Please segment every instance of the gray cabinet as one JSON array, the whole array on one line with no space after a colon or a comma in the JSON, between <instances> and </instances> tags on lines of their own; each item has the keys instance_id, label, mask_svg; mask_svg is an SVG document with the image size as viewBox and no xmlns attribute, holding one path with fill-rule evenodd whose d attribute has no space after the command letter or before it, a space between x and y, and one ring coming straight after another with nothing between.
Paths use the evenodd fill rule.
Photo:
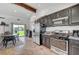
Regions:
<instances>
[{"instance_id":1,"label":"gray cabinet","mask_svg":"<svg viewBox=\"0 0 79 59\"><path fill-rule=\"evenodd\" d=\"M72 7L67 8L59 11L51 14L49 15L47 15L39 19L38 19L40 23L40 24L44 24L48 27L53 26L59 26L66 25L75 24L79 24L79 4L76 5ZM58 20L56 24L56 22L54 23L55 22L51 20L60 18L65 17L68 16L68 18L69 19L65 20L63 18L62 23L58 24L57 23L61 22L59 21Z\"/></svg>"},{"instance_id":2,"label":"gray cabinet","mask_svg":"<svg viewBox=\"0 0 79 59\"><path fill-rule=\"evenodd\" d=\"M53 22L55 26L60 26L60 25L68 25L69 24L69 8L67 9L62 10L56 13L56 15L53 15L57 17L52 19L52 20L55 20ZM68 17L68 19L65 19L65 17ZM56 21L55 21L56 20Z\"/></svg>"},{"instance_id":3,"label":"gray cabinet","mask_svg":"<svg viewBox=\"0 0 79 59\"><path fill-rule=\"evenodd\" d=\"M43 45L48 48L50 48L50 37L47 35L43 35Z\"/></svg>"},{"instance_id":4,"label":"gray cabinet","mask_svg":"<svg viewBox=\"0 0 79 59\"><path fill-rule=\"evenodd\" d=\"M73 7L72 8L72 21L71 21L73 25L75 23L76 25L79 21L79 4Z\"/></svg>"},{"instance_id":5,"label":"gray cabinet","mask_svg":"<svg viewBox=\"0 0 79 59\"><path fill-rule=\"evenodd\" d=\"M53 25L52 22L52 20L50 16L51 15L47 16L47 24L46 22L47 27L49 27Z\"/></svg>"},{"instance_id":6,"label":"gray cabinet","mask_svg":"<svg viewBox=\"0 0 79 59\"><path fill-rule=\"evenodd\" d=\"M73 39L75 40L71 39L69 41L69 54L72 55L79 55L79 40L77 40Z\"/></svg>"},{"instance_id":7,"label":"gray cabinet","mask_svg":"<svg viewBox=\"0 0 79 59\"><path fill-rule=\"evenodd\" d=\"M57 24L59 25L54 24L53 19L56 19L68 16L69 17L69 8L67 9L65 9L54 13L49 15L47 15L39 19L38 19L40 24L44 24L48 27L56 25L55 26L66 25L70 24L68 23L69 21L69 19L68 20L64 20L63 18L62 23L62 24ZM57 21L57 23L61 22L59 21Z\"/></svg>"},{"instance_id":8,"label":"gray cabinet","mask_svg":"<svg viewBox=\"0 0 79 59\"><path fill-rule=\"evenodd\" d=\"M58 18L64 17L69 15L69 9L65 9L58 12Z\"/></svg>"},{"instance_id":9,"label":"gray cabinet","mask_svg":"<svg viewBox=\"0 0 79 59\"><path fill-rule=\"evenodd\" d=\"M59 18L57 16L58 13L57 12L52 15L53 17L53 19Z\"/></svg>"}]
</instances>

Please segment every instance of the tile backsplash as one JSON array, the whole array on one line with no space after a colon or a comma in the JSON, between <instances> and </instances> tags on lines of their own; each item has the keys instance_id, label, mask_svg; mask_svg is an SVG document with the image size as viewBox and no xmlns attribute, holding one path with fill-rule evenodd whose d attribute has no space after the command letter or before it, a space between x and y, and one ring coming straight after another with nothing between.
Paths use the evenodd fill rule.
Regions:
<instances>
[{"instance_id":1,"label":"tile backsplash","mask_svg":"<svg viewBox=\"0 0 79 59\"><path fill-rule=\"evenodd\" d=\"M48 27L47 26L46 31L53 32L51 31L62 30L69 30L71 32L74 30L79 30L79 26L59 26L55 27Z\"/></svg>"}]
</instances>

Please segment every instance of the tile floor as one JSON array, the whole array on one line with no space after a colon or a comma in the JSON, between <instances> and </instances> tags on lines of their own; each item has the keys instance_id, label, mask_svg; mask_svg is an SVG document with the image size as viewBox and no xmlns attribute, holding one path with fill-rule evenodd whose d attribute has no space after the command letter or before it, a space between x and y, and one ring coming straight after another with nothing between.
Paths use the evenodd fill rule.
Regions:
<instances>
[{"instance_id":1,"label":"tile floor","mask_svg":"<svg viewBox=\"0 0 79 59\"><path fill-rule=\"evenodd\" d=\"M14 46L10 43L9 43L7 48L1 47L0 50L0 55L57 55L49 49L41 45L41 46L38 45L34 43L33 42L31 38L26 38L22 37L18 40L20 41L17 41L16 45Z\"/></svg>"}]
</instances>

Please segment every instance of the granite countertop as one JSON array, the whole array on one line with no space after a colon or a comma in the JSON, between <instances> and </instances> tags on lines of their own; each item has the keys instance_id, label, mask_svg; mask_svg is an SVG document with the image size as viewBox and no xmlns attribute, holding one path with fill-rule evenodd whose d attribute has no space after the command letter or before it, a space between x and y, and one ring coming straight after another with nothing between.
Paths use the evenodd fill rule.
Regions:
<instances>
[{"instance_id":1,"label":"granite countertop","mask_svg":"<svg viewBox=\"0 0 79 59\"><path fill-rule=\"evenodd\" d=\"M53 33L45 33L42 35L53 35Z\"/></svg>"},{"instance_id":2,"label":"granite countertop","mask_svg":"<svg viewBox=\"0 0 79 59\"><path fill-rule=\"evenodd\" d=\"M75 40L79 40L79 37L77 37L69 36L69 39Z\"/></svg>"},{"instance_id":3,"label":"granite countertop","mask_svg":"<svg viewBox=\"0 0 79 59\"><path fill-rule=\"evenodd\" d=\"M66 35L57 34L51 33L45 33L42 35L52 35L53 37L57 37L55 36L65 38L68 36Z\"/></svg>"},{"instance_id":4,"label":"granite countertop","mask_svg":"<svg viewBox=\"0 0 79 59\"><path fill-rule=\"evenodd\" d=\"M51 34L42 34L45 35L53 35Z\"/></svg>"}]
</instances>

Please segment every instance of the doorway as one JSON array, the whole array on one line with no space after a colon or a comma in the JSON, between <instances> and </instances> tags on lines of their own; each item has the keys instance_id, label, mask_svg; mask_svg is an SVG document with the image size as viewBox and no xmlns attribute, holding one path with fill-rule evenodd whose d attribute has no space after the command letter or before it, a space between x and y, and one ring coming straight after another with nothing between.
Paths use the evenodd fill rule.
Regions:
<instances>
[{"instance_id":1,"label":"doorway","mask_svg":"<svg viewBox=\"0 0 79 59\"><path fill-rule=\"evenodd\" d=\"M14 35L18 35L20 37L24 37L26 34L25 29L25 25L13 24L13 30L12 28L13 34Z\"/></svg>"}]
</instances>

